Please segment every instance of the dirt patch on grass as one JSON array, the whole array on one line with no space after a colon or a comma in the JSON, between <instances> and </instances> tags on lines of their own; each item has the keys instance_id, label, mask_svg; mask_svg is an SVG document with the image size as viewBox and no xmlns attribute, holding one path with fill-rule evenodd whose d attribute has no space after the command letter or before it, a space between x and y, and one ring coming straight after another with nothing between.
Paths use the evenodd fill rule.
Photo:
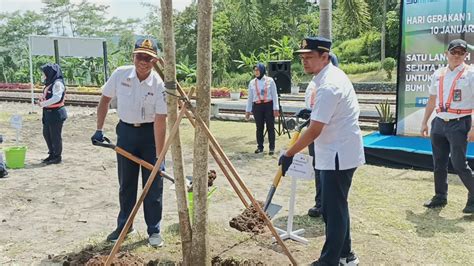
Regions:
<instances>
[{"instance_id":1,"label":"dirt patch on grass","mask_svg":"<svg viewBox=\"0 0 474 266\"><path fill-rule=\"evenodd\" d=\"M228 258L222 258L219 256L217 256L212 258L211 264L214 266L251 266L249 265L255 266L266 265L262 262L253 260L242 260L236 259L232 257Z\"/></svg>"},{"instance_id":2,"label":"dirt patch on grass","mask_svg":"<svg viewBox=\"0 0 474 266\"><path fill-rule=\"evenodd\" d=\"M260 234L264 232L266 227L264 220L258 212L254 205L252 205L246 209L239 215L231 219L229 223L230 226L242 232L250 232L256 234ZM263 208L263 202L259 201L258 202L261 208Z\"/></svg>"}]
</instances>

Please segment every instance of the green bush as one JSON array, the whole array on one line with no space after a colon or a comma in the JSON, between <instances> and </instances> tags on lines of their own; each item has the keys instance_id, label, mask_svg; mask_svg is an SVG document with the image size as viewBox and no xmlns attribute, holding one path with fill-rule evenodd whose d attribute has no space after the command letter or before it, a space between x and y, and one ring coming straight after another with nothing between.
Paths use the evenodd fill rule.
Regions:
<instances>
[{"instance_id":1,"label":"green bush","mask_svg":"<svg viewBox=\"0 0 474 266\"><path fill-rule=\"evenodd\" d=\"M378 60L380 57L380 33L376 32L367 32L360 37L355 39L346 40L333 48L333 52L337 55L338 58L341 63L364 63Z\"/></svg>"},{"instance_id":2,"label":"green bush","mask_svg":"<svg viewBox=\"0 0 474 266\"><path fill-rule=\"evenodd\" d=\"M390 80L392 79L392 74L391 74L393 70L396 66L396 61L394 58L388 57L387 58L386 57L382 63L382 68L386 71L387 75L387 79Z\"/></svg>"},{"instance_id":3,"label":"green bush","mask_svg":"<svg viewBox=\"0 0 474 266\"><path fill-rule=\"evenodd\" d=\"M347 74L356 74L369 72L374 71L376 71L380 69L380 63L378 62L372 62L368 63L357 63L343 64L338 66Z\"/></svg>"}]
</instances>

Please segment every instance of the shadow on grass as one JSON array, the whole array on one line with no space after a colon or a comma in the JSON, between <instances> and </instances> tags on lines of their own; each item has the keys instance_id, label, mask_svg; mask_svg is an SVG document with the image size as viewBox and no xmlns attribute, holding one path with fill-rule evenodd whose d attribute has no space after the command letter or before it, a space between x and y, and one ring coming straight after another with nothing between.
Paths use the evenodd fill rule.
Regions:
<instances>
[{"instance_id":1,"label":"shadow on grass","mask_svg":"<svg viewBox=\"0 0 474 266\"><path fill-rule=\"evenodd\" d=\"M293 231L300 229L305 229L305 232L300 236L307 238L315 238L324 235L325 231L325 227L324 222L321 218L313 218L307 215L294 215L293 218ZM280 217L274 220L273 221L274 226L286 231L287 227L287 222L288 216L283 216L285 217Z\"/></svg>"},{"instance_id":2,"label":"shadow on grass","mask_svg":"<svg viewBox=\"0 0 474 266\"><path fill-rule=\"evenodd\" d=\"M465 229L457 225L463 222L470 222L474 221L474 215L466 216L460 218L454 219L447 219L439 215L441 208L437 208L435 209L426 209L424 213L417 214L410 210L406 210L406 220L407 220L415 224L416 232L418 236L427 238L430 237L434 237L438 233L461 233L465 232Z\"/></svg>"}]
</instances>

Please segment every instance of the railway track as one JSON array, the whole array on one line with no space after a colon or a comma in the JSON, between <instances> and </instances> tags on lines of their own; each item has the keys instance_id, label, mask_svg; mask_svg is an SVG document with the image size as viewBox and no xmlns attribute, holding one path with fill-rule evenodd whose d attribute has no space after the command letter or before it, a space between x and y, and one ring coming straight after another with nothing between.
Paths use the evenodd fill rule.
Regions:
<instances>
[{"instance_id":1,"label":"railway track","mask_svg":"<svg viewBox=\"0 0 474 266\"><path fill-rule=\"evenodd\" d=\"M72 100L67 100L66 99L65 104L71 106L90 107L95 107L98 105L98 101L92 101L78 100L74 100L70 99ZM31 98L20 97L0 96L0 102L16 102L27 103L31 103Z\"/></svg>"}]
</instances>

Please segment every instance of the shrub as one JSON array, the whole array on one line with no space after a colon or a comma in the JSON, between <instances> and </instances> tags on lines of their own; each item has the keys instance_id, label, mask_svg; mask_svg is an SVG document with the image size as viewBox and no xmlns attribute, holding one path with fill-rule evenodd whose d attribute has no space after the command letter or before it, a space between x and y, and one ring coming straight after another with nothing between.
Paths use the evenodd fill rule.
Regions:
<instances>
[{"instance_id":1,"label":"shrub","mask_svg":"<svg viewBox=\"0 0 474 266\"><path fill-rule=\"evenodd\" d=\"M385 99L385 100L379 103L377 107L377 105L375 106L377 111L379 115L379 122L386 123L393 123L394 121L393 113L392 113L390 108L390 104L388 101L388 99Z\"/></svg>"},{"instance_id":2,"label":"shrub","mask_svg":"<svg viewBox=\"0 0 474 266\"><path fill-rule=\"evenodd\" d=\"M378 62L372 62L368 63L355 63L345 64L338 66L347 74L355 74L364 73L372 71L376 71L380 69L380 63Z\"/></svg>"},{"instance_id":3,"label":"shrub","mask_svg":"<svg viewBox=\"0 0 474 266\"><path fill-rule=\"evenodd\" d=\"M382 63L382 68L386 71L387 75L387 79L390 80L392 79L392 74L391 74L396 65L396 61L394 58L388 57L387 58L386 57Z\"/></svg>"}]
</instances>

